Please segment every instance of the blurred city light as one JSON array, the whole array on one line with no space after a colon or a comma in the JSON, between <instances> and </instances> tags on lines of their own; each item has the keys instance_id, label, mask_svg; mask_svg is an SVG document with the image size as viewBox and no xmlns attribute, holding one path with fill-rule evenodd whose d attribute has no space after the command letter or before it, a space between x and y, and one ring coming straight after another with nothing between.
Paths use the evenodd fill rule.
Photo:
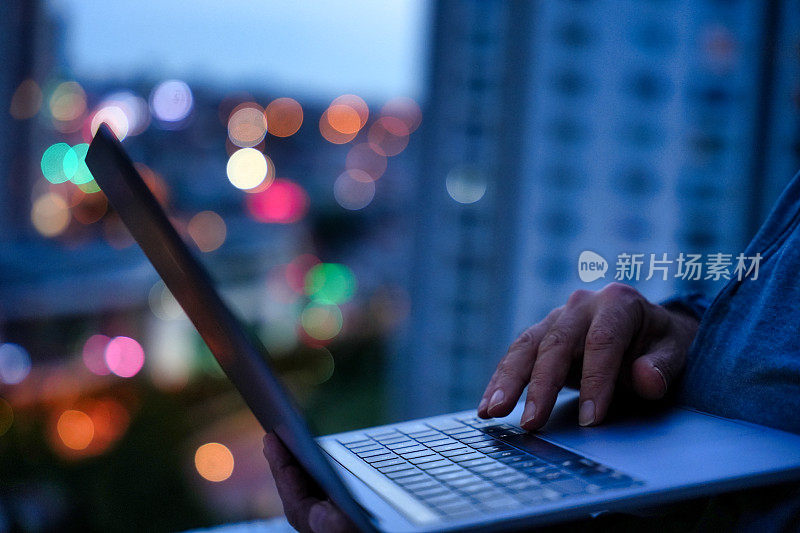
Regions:
<instances>
[{"instance_id":1,"label":"blurred city light","mask_svg":"<svg viewBox=\"0 0 800 533\"><path fill-rule=\"evenodd\" d=\"M38 84L33 79L27 79L22 81L15 91L10 101L9 112L12 117L18 120L23 120L28 119L36 115L39 111L41 107L43 98L42 92Z\"/></svg>"},{"instance_id":2,"label":"blurred city light","mask_svg":"<svg viewBox=\"0 0 800 533\"><path fill-rule=\"evenodd\" d=\"M271 181L274 177L274 169L260 151L253 148L243 148L234 152L229 158L226 169L227 176L230 182L236 187L243 190L247 190L256 188L262 185L268 179ZM268 182L265 186L269 186Z\"/></svg>"},{"instance_id":3,"label":"blurred city light","mask_svg":"<svg viewBox=\"0 0 800 533\"><path fill-rule=\"evenodd\" d=\"M311 338L321 341L326 341L331 339L338 335L342 328L343 324L343 317L340 309L336 304L319 301L312 301L304 309L301 316L301 323L304 330Z\"/></svg>"},{"instance_id":4,"label":"blurred city light","mask_svg":"<svg viewBox=\"0 0 800 533\"><path fill-rule=\"evenodd\" d=\"M236 107L231 114L227 124L228 130L228 135L231 142L238 147L247 148L256 146L264 140L267 130L267 119L262 108L258 104L251 102L247 102Z\"/></svg>"},{"instance_id":5,"label":"blurred city light","mask_svg":"<svg viewBox=\"0 0 800 533\"><path fill-rule=\"evenodd\" d=\"M303 111L301 106L296 100L286 97L282 97L274 100L267 105L265 112L266 120L269 133L277 137L288 137L296 133L302 125L303 119Z\"/></svg>"},{"instance_id":6,"label":"blurred city light","mask_svg":"<svg viewBox=\"0 0 800 533\"><path fill-rule=\"evenodd\" d=\"M153 286L149 292L148 301L151 312L158 318L162 320L173 320L184 317L185 315L180 305L162 281L158 280Z\"/></svg>"},{"instance_id":7,"label":"blurred city light","mask_svg":"<svg viewBox=\"0 0 800 533\"><path fill-rule=\"evenodd\" d=\"M345 265L334 263L319 263L310 268L305 277L305 293L314 300L337 304L341 304L350 300L355 292L356 288L355 276L350 268Z\"/></svg>"},{"instance_id":8,"label":"blurred city light","mask_svg":"<svg viewBox=\"0 0 800 533\"><path fill-rule=\"evenodd\" d=\"M77 169L78 165L77 154L68 143L60 142L52 145L45 150L41 158L41 169L45 178L52 183L62 183L70 179Z\"/></svg>"},{"instance_id":9,"label":"blurred city light","mask_svg":"<svg viewBox=\"0 0 800 533\"><path fill-rule=\"evenodd\" d=\"M225 445L215 442L211 442L201 446L196 450L194 460L197 471L204 479L214 482L221 482L227 480L233 472L234 468L234 458L232 453Z\"/></svg>"},{"instance_id":10,"label":"blurred city light","mask_svg":"<svg viewBox=\"0 0 800 533\"><path fill-rule=\"evenodd\" d=\"M128 124L128 136L135 136L145 132L150 123L150 110L147 101L143 98L128 90L113 93L104 98L103 102L100 107L115 107L121 110L124 114Z\"/></svg>"},{"instance_id":11,"label":"blurred city light","mask_svg":"<svg viewBox=\"0 0 800 533\"><path fill-rule=\"evenodd\" d=\"M376 187L370 176L363 171L362 170L348 170L339 175L334 183L334 196L338 204L344 208L350 210L357 210L362 209L370 204L374 197Z\"/></svg>"},{"instance_id":12,"label":"blurred city light","mask_svg":"<svg viewBox=\"0 0 800 533\"><path fill-rule=\"evenodd\" d=\"M347 170L359 170L369 175L372 180L377 180L383 175L387 167L387 160L386 156L375 151L369 143L361 143L353 146L347 154L345 163Z\"/></svg>"},{"instance_id":13,"label":"blurred city light","mask_svg":"<svg viewBox=\"0 0 800 533\"><path fill-rule=\"evenodd\" d=\"M105 361L110 371L118 376L125 378L129 378L135 376L143 366L145 358L144 352L140 344L135 340L129 337L119 336L111 339L107 345L104 354Z\"/></svg>"},{"instance_id":14,"label":"blurred city light","mask_svg":"<svg viewBox=\"0 0 800 533\"><path fill-rule=\"evenodd\" d=\"M413 133L419 126L422 120L422 113L418 104L413 99L406 97L398 97L387 102L382 108L380 113L382 117L394 117L400 120L404 123L407 134Z\"/></svg>"},{"instance_id":15,"label":"blurred city light","mask_svg":"<svg viewBox=\"0 0 800 533\"><path fill-rule=\"evenodd\" d=\"M118 140L122 141L127 137L130 129L130 124L127 115L119 105L111 103L103 106L97 109L93 115L91 121L90 126L91 136L95 135L101 124L106 123Z\"/></svg>"},{"instance_id":16,"label":"blurred city light","mask_svg":"<svg viewBox=\"0 0 800 533\"><path fill-rule=\"evenodd\" d=\"M55 88L49 99L49 107L50 113L55 122L55 127L62 132L69 132L74 131L80 128L81 124L79 119L83 116L87 108L87 99L86 94L83 89L77 82L71 81L67 81L60 84Z\"/></svg>"},{"instance_id":17,"label":"blurred city light","mask_svg":"<svg viewBox=\"0 0 800 533\"><path fill-rule=\"evenodd\" d=\"M408 144L409 140L409 130L406 124L398 118L389 116L385 116L380 118L372 124L369 130L368 135L369 146L380 155L387 156L395 156L402 152Z\"/></svg>"},{"instance_id":18,"label":"blurred city light","mask_svg":"<svg viewBox=\"0 0 800 533\"><path fill-rule=\"evenodd\" d=\"M260 222L286 224L296 222L304 217L309 207L309 199L307 194L301 186L287 179L276 179L270 187L263 191L247 195L246 204L251 215Z\"/></svg>"},{"instance_id":19,"label":"blurred city light","mask_svg":"<svg viewBox=\"0 0 800 533\"><path fill-rule=\"evenodd\" d=\"M31 220L34 227L40 234L46 237L54 237L59 235L65 231L70 223L71 217L69 206L65 200L61 195L52 192L44 194L36 199L33 204L31 211Z\"/></svg>"},{"instance_id":20,"label":"blurred city light","mask_svg":"<svg viewBox=\"0 0 800 533\"><path fill-rule=\"evenodd\" d=\"M471 204L476 202L483 198L487 188L487 183L485 175L477 169L470 167L462 167L451 170L446 177L446 189L451 198L457 202L464 204Z\"/></svg>"},{"instance_id":21,"label":"blurred city light","mask_svg":"<svg viewBox=\"0 0 800 533\"><path fill-rule=\"evenodd\" d=\"M225 241L227 233L227 228L223 219L216 213L212 211L204 211L197 214L190 219L187 228L189 234L201 251L206 252L210 252L219 248Z\"/></svg>"},{"instance_id":22,"label":"blurred city light","mask_svg":"<svg viewBox=\"0 0 800 533\"><path fill-rule=\"evenodd\" d=\"M105 360L105 351L108 344L111 339L103 334L96 334L89 337L84 344L81 353L84 364L88 370L94 374L102 376L110 374L110 370Z\"/></svg>"},{"instance_id":23,"label":"blurred city light","mask_svg":"<svg viewBox=\"0 0 800 533\"><path fill-rule=\"evenodd\" d=\"M167 80L158 85L151 93L150 102L151 112L164 129L177 129L182 127L192 111L194 102L191 90L185 82L178 80Z\"/></svg>"},{"instance_id":24,"label":"blurred city light","mask_svg":"<svg viewBox=\"0 0 800 533\"><path fill-rule=\"evenodd\" d=\"M19 384L27 377L31 369L31 360L29 354L22 346L12 343L0 344L0 382L9 385Z\"/></svg>"},{"instance_id":25,"label":"blurred city light","mask_svg":"<svg viewBox=\"0 0 800 533\"><path fill-rule=\"evenodd\" d=\"M81 411L71 409L63 412L58 419L57 424L57 432L63 443L67 447L73 450L83 450L87 448L93 439L95 430L93 421L87 414Z\"/></svg>"}]
</instances>

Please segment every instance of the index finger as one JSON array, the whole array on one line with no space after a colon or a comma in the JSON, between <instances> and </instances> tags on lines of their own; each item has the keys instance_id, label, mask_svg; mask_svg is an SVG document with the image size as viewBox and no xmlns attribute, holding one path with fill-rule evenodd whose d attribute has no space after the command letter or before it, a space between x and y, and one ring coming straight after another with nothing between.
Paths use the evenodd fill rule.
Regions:
<instances>
[{"instance_id":1,"label":"index finger","mask_svg":"<svg viewBox=\"0 0 800 533\"><path fill-rule=\"evenodd\" d=\"M593 425L601 422L604 418L611 401L625 352L630 344L636 329L636 320L617 303L601 307L593 319L587 332L584 350L580 388L579 413L579 424L583 426Z\"/></svg>"}]
</instances>

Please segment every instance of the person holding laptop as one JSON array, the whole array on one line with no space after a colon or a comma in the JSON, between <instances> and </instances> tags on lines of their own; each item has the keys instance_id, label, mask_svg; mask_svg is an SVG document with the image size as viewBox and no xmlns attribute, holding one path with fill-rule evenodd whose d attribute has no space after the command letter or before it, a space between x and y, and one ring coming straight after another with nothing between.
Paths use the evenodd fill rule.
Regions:
<instances>
[{"instance_id":1,"label":"person holding laptop","mask_svg":"<svg viewBox=\"0 0 800 533\"><path fill-rule=\"evenodd\" d=\"M633 288L615 282L596 292L577 290L565 304L525 331L511 346L496 369L477 407L480 418L507 416L512 411L525 387L529 386L520 425L531 432L541 428L549 418L559 390L572 380L580 391L578 424L589 427L603 423L615 393L624 388L632 392L624 401L668 399L706 412L800 433L800 265L800 173L788 185L769 216L744 252L746 256L761 255L760 270L752 279L732 279L711 303L700 295L678 296L659 305L649 301ZM693 504L692 512L657 517L660 527L736 528L744 530L792 531L800 527L800 487L795 483L719 496ZM315 486L275 435L265 436L264 449L290 524L299 530L332 533L352 530L349 521ZM638 516L599 517L581 524L591 528L614 520L616 525L640 526L652 519Z\"/></svg>"}]
</instances>

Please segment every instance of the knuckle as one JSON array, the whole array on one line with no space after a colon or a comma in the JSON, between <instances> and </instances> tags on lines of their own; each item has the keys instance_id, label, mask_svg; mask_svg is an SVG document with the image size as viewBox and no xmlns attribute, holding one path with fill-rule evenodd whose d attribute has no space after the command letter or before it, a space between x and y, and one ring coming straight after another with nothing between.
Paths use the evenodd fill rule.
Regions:
<instances>
[{"instance_id":1,"label":"knuckle","mask_svg":"<svg viewBox=\"0 0 800 533\"><path fill-rule=\"evenodd\" d=\"M605 327L593 327L588 332L586 338L586 347L590 350L600 350L610 348L616 345L618 341L618 337L612 329Z\"/></svg>"},{"instance_id":2,"label":"knuckle","mask_svg":"<svg viewBox=\"0 0 800 533\"><path fill-rule=\"evenodd\" d=\"M578 289L573 292L569 297L567 303L569 305L576 305L580 303L585 301L592 293L591 291L583 289Z\"/></svg>"},{"instance_id":3,"label":"knuckle","mask_svg":"<svg viewBox=\"0 0 800 533\"><path fill-rule=\"evenodd\" d=\"M545 335L538 348L540 353L549 350L566 346L569 344L570 336L566 330L558 328L553 328Z\"/></svg>"},{"instance_id":4,"label":"knuckle","mask_svg":"<svg viewBox=\"0 0 800 533\"><path fill-rule=\"evenodd\" d=\"M628 299L638 298L640 295L637 290L629 285L617 282L612 282L605 287L602 291L605 295L613 299Z\"/></svg>"}]
</instances>

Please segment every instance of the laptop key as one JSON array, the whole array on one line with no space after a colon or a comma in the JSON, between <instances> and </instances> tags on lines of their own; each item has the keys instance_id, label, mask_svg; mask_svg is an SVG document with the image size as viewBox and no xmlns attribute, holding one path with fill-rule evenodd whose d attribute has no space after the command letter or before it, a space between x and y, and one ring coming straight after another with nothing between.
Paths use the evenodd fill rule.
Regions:
<instances>
[{"instance_id":1,"label":"laptop key","mask_svg":"<svg viewBox=\"0 0 800 533\"><path fill-rule=\"evenodd\" d=\"M403 462L397 464L389 466L379 467L375 465L371 465L377 468L381 473L388 474L405 470L412 470L414 469L413 465Z\"/></svg>"},{"instance_id":2,"label":"laptop key","mask_svg":"<svg viewBox=\"0 0 800 533\"><path fill-rule=\"evenodd\" d=\"M427 469L426 468L426 472L431 475L437 476L445 474L449 474L461 472L465 470L454 464L448 464L443 466Z\"/></svg>"},{"instance_id":3,"label":"laptop key","mask_svg":"<svg viewBox=\"0 0 800 533\"><path fill-rule=\"evenodd\" d=\"M503 458L514 457L524 457L525 455L518 451L514 450L504 450L486 454L490 457L498 460Z\"/></svg>"},{"instance_id":4,"label":"laptop key","mask_svg":"<svg viewBox=\"0 0 800 533\"><path fill-rule=\"evenodd\" d=\"M432 451L424 448L416 451L407 451L409 452L402 451L397 454L402 457L409 460L421 457L432 456L437 455Z\"/></svg>"},{"instance_id":5,"label":"laptop key","mask_svg":"<svg viewBox=\"0 0 800 533\"><path fill-rule=\"evenodd\" d=\"M502 498L497 498L486 501L481 501L481 506L489 510L494 511L498 511L516 508L521 505L519 501L509 496Z\"/></svg>"},{"instance_id":6,"label":"laptop key","mask_svg":"<svg viewBox=\"0 0 800 533\"><path fill-rule=\"evenodd\" d=\"M440 453L460 449L464 449L468 450L469 448L465 447L461 444L457 442L450 443L439 445L430 446L430 448Z\"/></svg>"},{"instance_id":7,"label":"laptop key","mask_svg":"<svg viewBox=\"0 0 800 533\"><path fill-rule=\"evenodd\" d=\"M484 455L476 452L472 452L474 453L455 455L457 456L451 456L450 459L455 462L462 463L471 461L479 459L484 459L485 457Z\"/></svg>"},{"instance_id":8,"label":"laptop key","mask_svg":"<svg viewBox=\"0 0 800 533\"><path fill-rule=\"evenodd\" d=\"M365 457L362 457L363 460L371 464L378 462L385 461L385 460L397 458L398 456L392 453L386 453L379 455L373 455Z\"/></svg>"},{"instance_id":9,"label":"laptop key","mask_svg":"<svg viewBox=\"0 0 800 533\"><path fill-rule=\"evenodd\" d=\"M355 454L362 459L374 456L391 453L387 450L383 448L379 448L377 449L364 451L363 452Z\"/></svg>"},{"instance_id":10,"label":"laptop key","mask_svg":"<svg viewBox=\"0 0 800 533\"><path fill-rule=\"evenodd\" d=\"M396 458L383 461L379 461L371 464L373 467L379 469L386 467L398 465L406 465L406 462L399 458Z\"/></svg>"},{"instance_id":11,"label":"laptop key","mask_svg":"<svg viewBox=\"0 0 800 533\"><path fill-rule=\"evenodd\" d=\"M436 461L430 461L422 463L417 464L418 468L425 470L429 470L451 465L453 463L443 459Z\"/></svg>"},{"instance_id":12,"label":"laptop key","mask_svg":"<svg viewBox=\"0 0 800 533\"><path fill-rule=\"evenodd\" d=\"M470 454L474 452L471 448L467 447L460 446L460 447L442 451L439 451L440 455L447 457L451 457L458 456L470 453Z\"/></svg>"}]
</instances>

